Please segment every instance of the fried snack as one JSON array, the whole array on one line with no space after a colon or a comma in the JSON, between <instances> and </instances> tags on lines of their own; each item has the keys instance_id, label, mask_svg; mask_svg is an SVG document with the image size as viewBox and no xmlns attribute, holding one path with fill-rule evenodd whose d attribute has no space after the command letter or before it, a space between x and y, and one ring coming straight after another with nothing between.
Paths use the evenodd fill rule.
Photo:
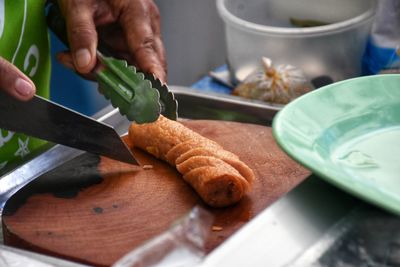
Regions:
<instances>
[{"instance_id":1,"label":"fried snack","mask_svg":"<svg viewBox=\"0 0 400 267\"><path fill-rule=\"evenodd\" d=\"M138 124L132 123L129 129L129 137L135 146L144 150L156 157L167 162L178 170L183 175L183 179L191 185L194 189L207 204L213 207L224 207L236 203L249 191L254 178L254 173L246 164L241 161L237 155L223 149L221 145L191 130L180 123L161 116L155 123Z\"/></svg>"}]
</instances>

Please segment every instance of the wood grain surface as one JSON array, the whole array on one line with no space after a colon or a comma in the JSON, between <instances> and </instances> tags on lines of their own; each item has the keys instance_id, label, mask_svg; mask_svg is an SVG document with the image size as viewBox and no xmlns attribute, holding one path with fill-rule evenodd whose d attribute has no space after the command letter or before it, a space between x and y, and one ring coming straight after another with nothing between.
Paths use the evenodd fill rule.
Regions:
<instances>
[{"instance_id":1,"label":"wood grain surface","mask_svg":"<svg viewBox=\"0 0 400 267\"><path fill-rule=\"evenodd\" d=\"M3 227L5 244L97 266L109 266L129 251L139 246L145 241L156 236L169 228L172 223L188 212L197 204L209 210L215 217L214 224L219 231L211 231L205 248L208 253L220 244L251 219L277 199L289 191L307 177L311 173L292 160L279 149L272 136L271 127L233 122L200 120L196 121L182 121L186 126L219 143L226 149L236 154L255 171L256 179L252 191L235 206L221 209L208 208L174 168L141 151L133 149L136 158L144 165L152 165L151 169L134 166L106 158L85 154L40 177L13 196L6 204L3 216Z\"/></svg>"}]
</instances>

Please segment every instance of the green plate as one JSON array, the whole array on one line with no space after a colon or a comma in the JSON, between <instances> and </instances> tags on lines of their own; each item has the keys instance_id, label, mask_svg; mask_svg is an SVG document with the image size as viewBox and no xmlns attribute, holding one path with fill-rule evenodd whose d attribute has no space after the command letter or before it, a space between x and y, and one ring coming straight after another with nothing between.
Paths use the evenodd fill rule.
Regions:
<instances>
[{"instance_id":1,"label":"green plate","mask_svg":"<svg viewBox=\"0 0 400 267\"><path fill-rule=\"evenodd\" d=\"M302 96L285 106L276 116L273 123L273 133L278 143L287 154L322 178L347 191L385 209L400 215L400 74L389 74L362 77L347 80L329 85Z\"/></svg>"}]
</instances>

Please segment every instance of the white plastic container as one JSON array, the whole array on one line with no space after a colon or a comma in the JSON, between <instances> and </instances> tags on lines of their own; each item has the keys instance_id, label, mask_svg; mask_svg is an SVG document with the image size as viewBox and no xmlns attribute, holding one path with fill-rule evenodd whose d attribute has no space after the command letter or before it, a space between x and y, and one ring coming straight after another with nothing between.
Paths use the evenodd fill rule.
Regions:
<instances>
[{"instance_id":1,"label":"white plastic container","mask_svg":"<svg viewBox=\"0 0 400 267\"><path fill-rule=\"evenodd\" d=\"M302 69L310 80L322 76L329 76L333 81L337 81L361 75L361 64L372 22L375 14L376 6L376 0L217 0L218 11L225 23L228 66L234 83L241 81L255 69L259 66L263 56L270 58L276 64L290 64ZM304 20L314 20L329 23L328 25L304 28L292 26L289 18Z\"/></svg>"}]
</instances>

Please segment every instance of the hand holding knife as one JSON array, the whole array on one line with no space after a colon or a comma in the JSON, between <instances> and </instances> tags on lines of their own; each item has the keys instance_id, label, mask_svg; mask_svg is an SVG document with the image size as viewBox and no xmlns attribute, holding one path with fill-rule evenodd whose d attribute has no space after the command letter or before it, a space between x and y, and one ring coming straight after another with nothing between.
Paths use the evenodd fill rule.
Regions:
<instances>
[{"instance_id":1,"label":"hand holding knife","mask_svg":"<svg viewBox=\"0 0 400 267\"><path fill-rule=\"evenodd\" d=\"M0 128L25 134L56 143L65 145L130 163L137 164L129 150L117 134L111 127L35 95L32 100L25 102L19 102L1 91L0 96ZM151 74L146 74L138 72L135 67L127 65L126 61L104 56L103 53L107 53L106 48L103 52L97 51L99 65L94 72L96 78L99 84L99 89L111 102L114 107L118 107L120 112L130 120L139 123L143 123L155 121L159 115L163 114L171 119L177 119L177 102L168 87ZM50 27L62 41L67 44L65 24L57 4L49 1L51 6L48 15L48 23ZM26 114L30 114L29 120L26 119Z\"/></svg>"}]
</instances>

